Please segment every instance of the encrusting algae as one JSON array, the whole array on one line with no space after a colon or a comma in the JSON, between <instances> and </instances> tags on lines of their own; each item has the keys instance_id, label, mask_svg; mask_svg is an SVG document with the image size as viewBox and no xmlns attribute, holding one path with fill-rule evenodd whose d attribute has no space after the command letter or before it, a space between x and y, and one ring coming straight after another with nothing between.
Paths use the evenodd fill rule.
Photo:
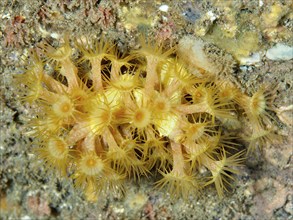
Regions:
<instances>
[{"instance_id":1,"label":"encrusting algae","mask_svg":"<svg viewBox=\"0 0 293 220\"><path fill-rule=\"evenodd\" d=\"M165 51L162 46L157 45L151 41L141 40L141 48L126 54L121 54L114 43L106 41L104 37L100 41L78 40L71 42L67 36L64 43L59 48L55 48L46 43L38 49L39 56L35 50L31 55L26 72L20 77L24 90L23 100L33 106L35 117L29 121L29 135L35 137L39 146L35 152L42 159L47 169L53 169L65 178L72 179L75 186L83 190L88 200L95 201L101 193L116 192L124 192L123 183L126 178L138 179L142 176L148 176L158 171L163 177L155 183L157 188L167 188L173 198L185 197L185 199L207 185L214 184L220 197L230 188L233 174L237 174L236 166L240 166L245 157L245 151L239 140L250 141L249 149L250 151L270 140L274 133L268 111L273 109L274 91L264 86L251 97L242 93L227 74L221 74L225 68L215 68L203 51L203 43L190 37L184 38L180 41L178 46ZM250 125L250 131L241 138L236 135L241 127L240 118L244 116ZM204 176L199 172L204 166L208 172ZM54 68L50 73L48 66ZM191 50L186 52L185 47Z\"/></svg>"}]
</instances>

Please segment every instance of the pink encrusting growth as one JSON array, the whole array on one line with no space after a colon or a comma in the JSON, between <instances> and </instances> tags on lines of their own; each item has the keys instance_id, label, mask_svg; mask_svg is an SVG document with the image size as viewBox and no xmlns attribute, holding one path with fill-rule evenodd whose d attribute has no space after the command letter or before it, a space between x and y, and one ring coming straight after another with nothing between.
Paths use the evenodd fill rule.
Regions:
<instances>
[{"instance_id":1,"label":"pink encrusting growth","mask_svg":"<svg viewBox=\"0 0 293 220\"><path fill-rule=\"evenodd\" d=\"M77 40L71 45L68 36L58 49L46 44L41 47L43 54L39 57L33 51L27 72L22 76L22 83L25 87L24 100L36 107L35 116L29 124L30 135L35 136L39 144L36 152L44 161L46 166L55 170L65 177L71 178L76 187L83 189L88 200L95 201L100 193L111 191L123 192L123 179L132 178L139 180L141 176L148 176L157 170L163 177L154 184L159 188L166 187L172 196L186 198L191 195L195 195L198 190L209 184L215 184L219 196L223 196L224 191L228 191L237 168L244 159L240 144L235 141L240 138L235 135L231 122L235 123L243 113L251 124L253 135L245 137L251 142L250 150L258 143L265 143L271 132L265 125L265 120L268 116L273 96L263 88L251 97L241 93L231 82L203 69L204 62L199 64L198 70L194 70L196 64L192 65L193 71L204 73L204 77L191 73L185 57L176 57L176 47L165 51L163 47L143 39L141 48L128 54L121 54L115 45L104 38L99 41ZM51 75L46 72L45 64L51 65L55 70ZM202 178L198 173L203 166L207 169L207 174Z\"/></svg>"}]
</instances>

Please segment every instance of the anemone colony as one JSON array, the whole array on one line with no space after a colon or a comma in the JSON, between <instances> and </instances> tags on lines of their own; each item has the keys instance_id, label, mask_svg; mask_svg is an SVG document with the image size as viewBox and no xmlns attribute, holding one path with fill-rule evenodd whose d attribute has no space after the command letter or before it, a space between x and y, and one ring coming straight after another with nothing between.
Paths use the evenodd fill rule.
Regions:
<instances>
[{"instance_id":1,"label":"anemone colony","mask_svg":"<svg viewBox=\"0 0 293 220\"><path fill-rule=\"evenodd\" d=\"M65 178L72 179L76 187L83 190L88 200L95 201L100 193L114 191L123 192L123 183L125 178L138 178L159 172L162 178L154 184L159 188L166 188L172 196L185 198L205 186L214 184L220 197L229 189L233 175L238 171L234 168L242 163L246 152L240 144L236 130L241 130L240 116L250 123L249 131L243 138L250 143L249 150L270 140L272 131L268 129L269 117L268 111L274 98L273 93L264 86L250 97L242 93L227 77L211 72L205 66L209 61L202 54L201 45L197 50L199 55L193 58L186 56L175 47L166 51L155 43L142 40L140 49L124 54L120 53L116 45L103 39L99 41L79 40L71 42L66 37L64 43L59 48L55 48L46 43L39 49L40 53L32 52L28 64L27 70L21 77L21 82L24 86L23 100L33 106L34 116L28 124L30 134L37 142L36 154L43 159L46 169L52 169ZM184 46L184 41L181 46L181 51ZM197 48L199 44L192 47Z\"/></svg>"}]
</instances>

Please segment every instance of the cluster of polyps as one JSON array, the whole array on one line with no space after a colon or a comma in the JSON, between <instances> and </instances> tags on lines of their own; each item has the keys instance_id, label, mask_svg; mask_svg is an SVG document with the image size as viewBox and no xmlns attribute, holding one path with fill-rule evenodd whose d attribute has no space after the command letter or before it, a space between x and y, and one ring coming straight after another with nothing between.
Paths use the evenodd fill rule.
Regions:
<instances>
[{"instance_id":1,"label":"cluster of polyps","mask_svg":"<svg viewBox=\"0 0 293 220\"><path fill-rule=\"evenodd\" d=\"M236 137L231 135L231 131L240 125L238 120L239 112L244 111L248 117L257 126L252 126L259 132L254 132L251 138L254 144L264 141L268 134L263 125L263 118L267 116L266 110L271 99L263 89L251 97L244 95L227 80L220 79L199 67L202 77L191 74L184 64L184 57L176 57L176 49L172 48L164 53L163 48L151 43L142 43L142 48L126 55L119 52L115 45L103 40L92 42L88 40L84 43L77 41L71 46L68 39L57 49L45 43L41 48L43 53L40 57L33 53L26 72L21 79L26 88L24 99L35 107L35 116L30 123L31 133L38 141L39 146L36 152L45 161L44 166L55 170L66 178L73 179L75 186L84 190L87 199L94 201L101 192L116 191L123 191L123 179L128 178L139 179L140 176L147 176L157 171L163 176L155 185L160 188L166 187L173 196L185 198L206 185L214 184L220 197L227 190L233 175L243 159L243 151L239 150L240 145L235 142ZM208 171L203 175L197 174L204 167ZM48 68L54 67L50 74Z\"/></svg>"}]
</instances>

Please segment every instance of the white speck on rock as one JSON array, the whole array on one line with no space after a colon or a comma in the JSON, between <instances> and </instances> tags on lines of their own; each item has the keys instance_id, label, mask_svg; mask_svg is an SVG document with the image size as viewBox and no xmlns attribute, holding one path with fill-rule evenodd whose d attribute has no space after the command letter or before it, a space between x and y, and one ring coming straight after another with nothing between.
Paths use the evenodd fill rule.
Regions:
<instances>
[{"instance_id":1,"label":"white speck on rock","mask_svg":"<svg viewBox=\"0 0 293 220\"><path fill-rule=\"evenodd\" d=\"M271 60L289 60L293 58L293 47L291 47L281 43L277 43L277 44L268 50L267 49L266 56L267 58Z\"/></svg>"},{"instance_id":2,"label":"white speck on rock","mask_svg":"<svg viewBox=\"0 0 293 220\"><path fill-rule=\"evenodd\" d=\"M21 216L21 220L31 220L31 217L27 215L26 215L22 217Z\"/></svg>"},{"instance_id":3,"label":"white speck on rock","mask_svg":"<svg viewBox=\"0 0 293 220\"><path fill-rule=\"evenodd\" d=\"M60 37L60 35L59 34L54 32L55 33L51 33L50 36L55 39L59 39Z\"/></svg>"},{"instance_id":4,"label":"white speck on rock","mask_svg":"<svg viewBox=\"0 0 293 220\"><path fill-rule=\"evenodd\" d=\"M259 7L262 7L263 5L264 4L262 0L259 0Z\"/></svg>"},{"instance_id":5,"label":"white speck on rock","mask_svg":"<svg viewBox=\"0 0 293 220\"><path fill-rule=\"evenodd\" d=\"M11 17L10 13L5 13L7 14L4 14L0 17L3 19L10 19Z\"/></svg>"},{"instance_id":6,"label":"white speck on rock","mask_svg":"<svg viewBox=\"0 0 293 220\"><path fill-rule=\"evenodd\" d=\"M248 57L244 57L240 58L239 62L240 62L241 65L253 65L259 63L261 61L261 57L260 53L256 52L258 53L253 53L252 55Z\"/></svg>"},{"instance_id":7,"label":"white speck on rock","mask_svg":"<svg viewBox=\"0 0 293 220\"><path fill-rule=\"evenodd\" d=\"M213 23L214 20L216 20L217 16L211 11L209 11L208 10L207 15Z\"/></svg>"},{"instance_id":8,"label":"white speck on rock","mask_svg":"<svg viewBox=\"0 0 293 220\"><path fill-rule=\"evenodd\" d=\"M159 8L160 11L167 12L169 8L169 6L167 5L161 5Z\"/></svg>"},{"instance_id":9,"label":"white speck on rock","mask_svg":"<svg viewBox=\"0 0 293 220\"><path fill-rule=\"evenodd\" d=\"M15 62L19 60L19 56L20 56L18 52L13 51L10 55L9 53L9 59Z\"/></svg>"},{"instance_id":10,"label":"white speck on rock","mask_svg":"<svg viewBox=\"0 0 293 220\"><path fill-rule=\"evenodd\" d=\"M168 20L169 19L165 16L162 16L163 21L167 22Z\"/></svg>"}]
</instances>

